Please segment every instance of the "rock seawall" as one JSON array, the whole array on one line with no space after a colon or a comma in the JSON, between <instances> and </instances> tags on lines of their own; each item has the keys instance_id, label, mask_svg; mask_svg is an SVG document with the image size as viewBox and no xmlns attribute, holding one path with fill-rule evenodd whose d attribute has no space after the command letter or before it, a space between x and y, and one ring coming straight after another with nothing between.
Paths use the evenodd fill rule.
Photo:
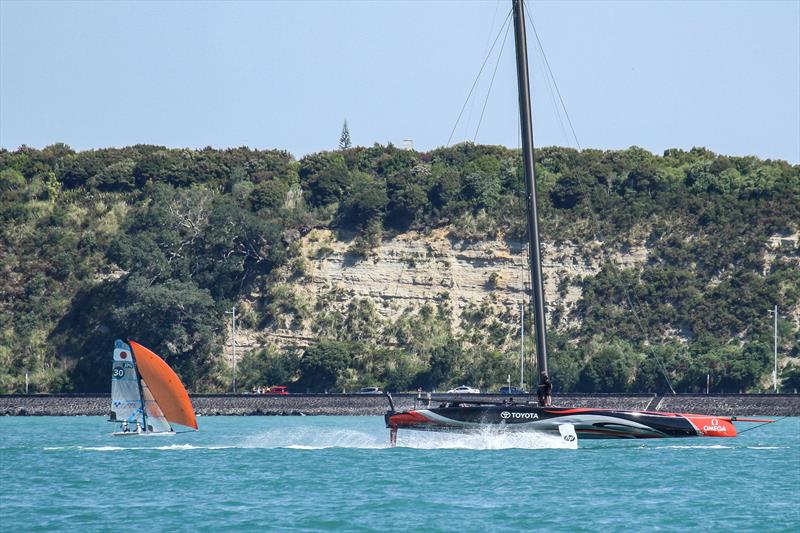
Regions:
<instances>
[{"instance_id":1,"label":"rock seawall","mask_svg":"<svg viewBox=\"0 0 800 533\"><path fill-rule=\"evenodd\" d=\"M554 403L559 406L692 413L704 413L734 416L800 416L800 394L732 395L691 395L663 396L643 394L570 394L554 396ZM225 416L346 415L382 415L387 411L388 403L384 395L314 394L271 395L193 394L191 398L197 414L204 416L221 415ZM0 395L0 416L103 416L109 412L110 396L106 394L77 394L73 395ZM417 394L398 394L393 396L396 408L400 410L414 408ZM492 400L505 398L500 396L480 395L481 400Z\"/></svg>"}]
</instances>

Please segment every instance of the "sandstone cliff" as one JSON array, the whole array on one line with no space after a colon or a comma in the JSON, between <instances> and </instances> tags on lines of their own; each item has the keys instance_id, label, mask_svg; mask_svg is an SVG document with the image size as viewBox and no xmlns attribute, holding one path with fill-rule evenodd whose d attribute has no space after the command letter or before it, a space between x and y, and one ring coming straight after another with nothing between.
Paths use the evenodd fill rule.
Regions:
<instances>
[{"instance_id":1,"label":"sandstone cliff","mask_svg":"<svg viewBox=\"0 0 800 533\"><path fill-rule=\"evenodd\" d=\"M530 286L527 262L527 242L496 240L471 242L453 239L445 227L428 233L408 232L381 242L367 258L351 253L352 240L341 240L329 229L314 229L301 240L301 276L286 277L285 289L303 303L301 312L283 314L264 331L239 329L237 344L243 351L267 343L304 347L316 339L314 308L322 307L344 312L354 299L370 300L382 320L391 321L426 304L445 305L451 310L455 332L460 331L463 311L487 305L496 316L509 320L508 328L518 331L524 277L526 287ZM581 278L595 275L604 260L610 259L624 269L647 261L648 249L642 245L629 248L624 253L606 254L600 241L583 246L570 243L559 244L545 243L543 247L544 284L550 325L559 329L574 325L566 318L553 324L554 309L562 307L561 317L565 317L582 295ZM529 302L524 312L529 313Z\"/></svg>"}]
</instances>

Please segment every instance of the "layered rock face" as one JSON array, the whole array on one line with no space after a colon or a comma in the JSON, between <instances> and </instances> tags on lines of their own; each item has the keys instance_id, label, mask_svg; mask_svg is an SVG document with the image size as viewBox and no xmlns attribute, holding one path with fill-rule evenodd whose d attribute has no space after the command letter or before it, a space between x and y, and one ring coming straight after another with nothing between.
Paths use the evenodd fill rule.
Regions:
<instances>
[{"instance_id":1,"label":"layered rock face","mask_svg":"<svg viewBox=\"0 0 800 533\"><path fill-rule=\"evenodd\" d=\"M331 230L315 229L302 238L301 246L305 275L287 282L289 291L306 304L306 309L315 309L321 301L323 308L344 311L354 299L370 299L380 319L392 321L427 304L448 306L453 318L453 329L460 331L463 311L478 306L488 306L511 327L518 327L524 286L530 288L527 243L501 240L470 242L450 239L448 229L439 229L429 233L408 232L382 242L366 257L351 254L352 241L339 240ZM545 243L543 247L544 289L550 318L557 307L562 308L561 316L567 316L581 296L580 279L597 273L602 261L609 258L598 241L583 247L568 243L557 245ZM301 319L289 316L277 321L267 332L239 331L238 347L246 350L265 342L303 347L316 340L313 311ZM621 267L630 267L647 260L648 253L645 247L635 247L610 258ZM565 319L555 326L562 328L572 325ZM531 308L528 301L525 313Z\"/></svg>"},{"instance_id":2,"label":"layered rock face","mask_svg":"<svg viewBox=\"0 0 800 533\"><path fill-rule=\"evenodd\" d=\"M518 345L521 301L530 285L527 242L501 240L465 241L452 238L449 228L442 228L427 233L409 232L384 240L365 257L352 252L354 240L344 240L328 229L313 229L300 240L302 275L286 276L282 289L301 303L302 311L279 316L264 330L241 328L237 334L238 354L269 344L304 348L320 339L317 320L324 311L338 311L345 315L354 301L363 300L370 301L377 316L384 325L416 311L425 305L444 306L449 310L454 334L463 332L465 315L478 308L487 309L509 330L506 349ZM582 297L582 279L596 275L603 264L610 261L621 269L641 266L648 261L650 250L643 244L630 246L619 252L607 250L602 242L595 241L584 244L544 242L543 247L544 286L549 329L562 330L579 326L570 313ZM766 268L778 255L797 261L796 255L783 253L782 246L795 245L796 234L776 236L770 240L765 256ZM800 307L784 311L793 322L800 322ZM231 363L232 355L229 344L224 355ZM263 298L264 294L253 294L253 300ZM530 302L526 301L525 314L530 312Z\"/></svg>"}]
</instances>

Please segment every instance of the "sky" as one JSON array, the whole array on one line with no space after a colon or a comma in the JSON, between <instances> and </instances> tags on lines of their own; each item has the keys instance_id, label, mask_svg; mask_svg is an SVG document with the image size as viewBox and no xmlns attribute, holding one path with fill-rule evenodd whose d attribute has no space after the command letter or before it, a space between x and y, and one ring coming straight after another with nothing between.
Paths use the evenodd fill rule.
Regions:
<instances>
[{"instance_id":1,"label":"sky","mask_svg":"<svg viewBox=\"0 0 800 533\"><path fill-rule=\"evenodd\" d=\"M412 142L415 149L426 150L468 140L517 148L519 135L513 35L502 32L511 1L365 1L89 2L0 0L0 147L13 150L23 144L39 148L61 141L78 150L144 143L177 147L286 149L296 156L336 148L345 119L354 145ZM536 144L619 150L635 145L660 154L666 149L704 146L716 152L800 162L800 0L748 2L706 1L547 1L527 2L529 11L575 132L573 137L531 31L528 35ZM496 36L500 35L470 98L468 94Z\"/></svg>"}]
</instances>

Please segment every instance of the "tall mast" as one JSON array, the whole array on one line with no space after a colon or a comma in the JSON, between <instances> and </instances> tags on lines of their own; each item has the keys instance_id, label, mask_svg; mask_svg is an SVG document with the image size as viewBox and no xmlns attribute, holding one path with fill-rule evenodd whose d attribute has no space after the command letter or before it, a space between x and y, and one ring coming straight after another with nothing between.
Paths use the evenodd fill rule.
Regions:
<instances>
[{"instance_id":1,"label":"tall mast","mask_svg":"<svg viewBox=\"0 0 800 533\"><path fill-rule=\"evenodd\" d=\"M546 330L541 260L534 167L533 125L532 126L526 38L523 0L513 0L513 10L520 117L521 121L522 147L526 189L530 263L533 297L533 307L536 336L537 362L539 373L538 382L542 383L542 372L547 372Z\"/></svg>"},{"instance_id":2,"label":"tall mast","mask_svg":"<svg viewBox=\"0 0 800 533\"><path fill-rule=\"evenodd\" d=\"M147 421L145 398L142 385L142 378L139 372L138 366L136 364L136 358L131 347L130 351L131 357L133 361L136 372L137 384L140 396L140 402L142 413L142 431L147 432Z\"/></svg>"}]
</instances>

